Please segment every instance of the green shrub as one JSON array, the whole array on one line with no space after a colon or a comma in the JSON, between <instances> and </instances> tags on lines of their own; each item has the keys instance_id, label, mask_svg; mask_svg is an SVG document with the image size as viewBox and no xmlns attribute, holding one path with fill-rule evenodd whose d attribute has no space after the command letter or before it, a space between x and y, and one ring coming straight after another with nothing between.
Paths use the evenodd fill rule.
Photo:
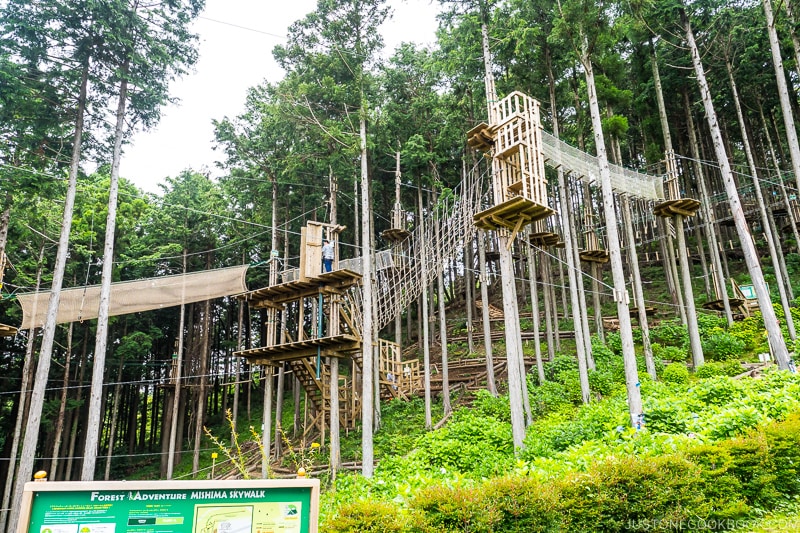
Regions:
<instances>
[{"instance_id":1,"label":"green shrub","mask_svg":"<svg viewBox=\"0 0 800 533\"><path fill-rule=\"evenodd\" d=\"M664 360L671 361L686 361L688 354L688 349L674 346L664 346L658 343L653 343L652 348L653 354L656 361L660 361Z\"/></svg>"},{"instance_id":2,"label":"green shrub","mask_svg":"<svg viewBox=\"0 0 800 533\"><path fill-rule=\"evenodd\" d=\"M607 371L596 370L588 373L588 379L591 391L596 394L602 397L611 395L619 385L619 383L611 372Z\"/></svg>"},{"instance_id":3,"label":"green shrub","mask_svg":"<svg viewBox=\"0 0 800 533\"><path fill-rule=\"evenodd\" d=\"M692 390L693 397L706 404L717 405L725 405L731 402L735 398L742 396L742 391L738 382L727 377L715 377L698 382Z\"/></svg>"},{"instance_id":4,"label":"green shrub","mask_svg":"<svg viewBox=\"0 0 800 533\"><path fill-rule=\"evenodd\" d=\"M719 376L735 376L739 374L743 371L741 364L737 361L725 361L713 362L707 362L696 369L695 372L696 377L703 379Z\"/></svg>"},{"instance_id":5,"label":"green shrub","mask_svg":"<svg viewBox=\"0 0 800 533\"><path fill-rule=\"evenodd\" d=\"M722 439L742 435L759 424L763 417L756 409L750 406L738 406L726 409L712 416L708 423L707 434L715 439Z\"/></svg>"},{"instance_id":6,"label":"green shrub","mask_svg":"<svg viewBox=\"0 0 800 533\"><path fill-rule=\"evenodd\" d=\"M479 416L468 410L460 410L455 413L447 425L440 429L426 434L417 440L417 453L420 459L431 468L438 470L454 471L479 477L491 476L506 471L513 462L513 452L511 424L488 416Z\"/></svg>"},{"instance_id":7,"label":"green shrub","mask_svg":"<svg viewBox=\"0 0 800 533\"><path fill-rule=\"evenodd\" d=\"M745 353L746 349L746 345L744 341L724 332L711 334L706 340L702 341L702 347L706 359L713 361L723 361L741 358Z\"/></svg>"},{"instance_id":8,"label":"green shrub","mask_svg":"<svg viewBox=\"0 0 800 533\"><path fill-rule=\"evenodd\" d=\"M677 362L666 365L660 378L667 383L684 384L688 383L689 379L689 372L685 364Z\"/></svg>"},{"instance_id":9,"label":"green shrub","mask_svg":"<svg viewBox=\"0 0 800 533\"><path fill-rule=\"evenodd\" d=\"M645 411L645 423L649 431L673 434L685 433L686 429L686 414L677 403L667 399L658 399L646 402L644 407Z\"/></svg>"},{"instance_id":10,"label":"green shrub","mask_svg":"<svg viewBox=\"0 0 800 533\"><path fill-rule=\"evenodd\" d=\"M696 488L700 480L700 469L689 461L675 456L643 459L629 457L601 462L589 473L569 476L562 483L561 500L564 531L626 531L635 528L637 524L679 524L697 516L704 517L709 513L710 504Z\"/></svg>"},{"instance_id":11,"label":"green shrub","mask_svg":"<svg viewBox=\"0 0 800 533\"><path fill-rule=\"evenodd\" d=\"M441 533L471 532L475 533L492 532L495 524L500 521L500 513L497 509L490 506L488 500L483 498L481 493L478 489L463 487L430 486L419 491L410 504L411 512L411 524L410 531L422 533L434 532Z\"/></svg>"},{"instance_id":12,"label":"green shrub","mask_svg":"<svg viewBox=\"0 0 800 533\"><path fill-rule=\"evenodd\" d=\"M558 484L549 482L543 483L528 477L506 477L492 480L481 488L483 497L488 500L490 508L495 509L499 515L493 531L497 533L528 533L545 532L557 530L562 518L558 508Z\"/></svg>"},{"instance_id":13,"label":"green shrub","mask_svg":"<svg viewBox=\"0 0 800 533\"><path fill-rule=\"evenodd\" d=\"M663 321L651 330L651 336L653 341L665 346L673 346L685 349L689 346L688 328L681 323L679 319Z\"/></svg>"},{"instance_id":14,"label":"green shrub","mask_svg":"<svg viewBox=\"0 0 800 533\"><path fill-rule=\"evenodd\" d=\"M768 351L768 345L766 350L763 350L766 340L766 333L762 317L760 312L756 312L751 316L736 322L728 328L728 334L745 343L746 350L759 352Z\"/></svg>"},{"instance_id":15,"label":"green shrub","mask_svg":"<svg viewBox=\"0 0 800 533\"><path fill-rule=\"evenodd\" d=\"M619 332L608 332L605 336L606 340L605 344L612 352L618 355L622 355L622 345L621 336Z\"/></svg>"},{"instance_id":16,"label":"green shrub","mask_svg":"<svg viewBox=\"0 0 800 533\"><path fill-rule=\"evenodd\" d=\"M703 341L715 333L724 332L727 326L727 322L725 318L714 314L699 313L697 316L697 320L700 336Z\"/></svg>"},{"instance_id":17,"label":"green shrub","mask_svg":"<svg viewBox=\"0 0 800 533\"><path fill-rule=\"evenodd\" d=\"M529 399L533 413L537 419L549 413L563 411L571 409L575 404L575 391L568 391L563 383L552 381L547 381L538 386L529 386Z\"/></svg>"},{"instance_id":18,"label":"green shrub","mask_svg":"<svg viewBox=\"0 0 800 533\"><path fill-rule=\"evenodd\" d=\"M501 421L510 422L511 420L509 399L507 395L494 396L487 389L481 389L475 392L475 398L472 404L473 410L479 415L493 417Z\"/></svg>"},{"instance_id":19,"label":"green shrub","mask_svg":"<svg viewBox=\"0 0 800 533\"><path fill-rule=\"evenodd\" d=\"M771 424L765 427L764 431L771 455L774 459L776 481L775 486L779 491L788 496L800 494L800 414L796 413L783 422Z\"/></svg>"},{"instance_id":20,"label":"green shrub","mask_svg":"<svg viewBox=\"0 0 800 533\"><path fill-rule=\"evenodd\" d=\"M551 381L555 380L558 381L558 377L562 372L570 370L577 370L578 364L576 357L571 355L557 354L554 360L545 364L545 375L547 380Z\"/></svg>"},{"instance_id":21,"label":"green shrub","mask_svg":"<svg viewBox=\"0 0 800 533\"><path fill-rule=\"evenodd\" d=\"M332 533L358 533L362 532L373 533L402 533L406 527L406 520L395 504L372 500L362 501L346 504L339 508L337 515L326 522L320 530Z\"/></svg>"},{"instance_id":22,"label":"green shrub","mask_svg":"<svg viewBox=\"0 0 800 533\"><path fill-rule=\"evenodd\" d=\"M599 363L606 360L615 358L616 354L608 345L596 335L591 335L591 344L592 354L596 362Z\"/></svg>"}]
</instances>

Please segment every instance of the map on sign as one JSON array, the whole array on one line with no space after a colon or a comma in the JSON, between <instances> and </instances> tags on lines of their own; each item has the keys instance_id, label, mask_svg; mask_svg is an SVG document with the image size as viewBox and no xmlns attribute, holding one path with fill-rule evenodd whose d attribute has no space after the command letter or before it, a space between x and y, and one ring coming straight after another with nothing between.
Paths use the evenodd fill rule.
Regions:
<instances>
[{"instance_id":1,"label":"map on sign","mask_svg":"<svg viewBox=\"0 0 800 533\"><path fill-rule=\"evenodd\" d=\"M291 533L300 531L300 523L299 514L300 502L289 503L283 502L261 502L250 505L222 505L218 504L196 505L193 533Z\"/></svg>"}]
</instances>

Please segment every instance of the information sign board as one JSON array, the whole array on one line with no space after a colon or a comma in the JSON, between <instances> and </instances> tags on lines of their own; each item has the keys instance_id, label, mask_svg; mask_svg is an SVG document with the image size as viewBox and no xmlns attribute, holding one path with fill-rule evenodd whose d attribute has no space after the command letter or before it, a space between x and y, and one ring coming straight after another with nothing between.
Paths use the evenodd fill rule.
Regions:
<instances>
[{"instance_id":1,"label":"information sign board","mask_svg":"<svg viewBox=\"0 0 800 533\"><path fill-rule=\"evenodd\" d=\"M26 484L17 533L317 533L319 509L319 479L284 480L100 482L32 482Z\"/></svg>"}]
</instances>

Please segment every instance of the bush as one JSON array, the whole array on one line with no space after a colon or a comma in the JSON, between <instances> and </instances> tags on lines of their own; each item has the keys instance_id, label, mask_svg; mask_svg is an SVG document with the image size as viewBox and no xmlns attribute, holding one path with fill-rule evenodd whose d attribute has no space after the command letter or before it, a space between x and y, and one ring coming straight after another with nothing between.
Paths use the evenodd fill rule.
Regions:
<instances>
[{"instance_id":1,"label":"bush","mask_svg":"<svg viewBox=\"0 0 800 533\"><path fill-rule=\"evenodd\" d=\"M687 327L682 324L678 318L671 320L666 320L651 330L651 336L653 341L665 346L673 346L685 349L688 347L689 343L688 331Z\"/></svg>"},{"instance_id":2,"label":"bush","mask_svg":"<svg viewBox=\"0 0 800 533\"><path fill-rule=\"evenodd\" d=\"M714 333L702 342L702 348L706 359L713 361L722 361L738 359L745 355L746 345L744 341L724 332Z\"/></svg>"},{"instance_id":3,"label":"bush","mask_svg":"<svg viewBox=\"0 0 800 533\"><path fill-rule=\"evenodd\" d=\"M361 532L374 533L402 533L406 527L406 522L403 516L393 504L385 502L369 501L357 501L340 507L337 515L328 521L321 529L333 533L357 533Z\"/></svg>"},{"instance_id":4,"label":"bush","mask_svg":"<svg viewBox=\"0 0 800 533\"><path fill-rule=\"evenodd\" d=\"M676 362L677 363L672 363L665 367L660 378L667 383L684 384L688 383L689 379L689 372L685 364Z\"/></svg>"},{"instance_id":5,"label":"bush","mask_svg":"<svg viewBox=\"0 0 800 533\"><path fill-rule=\"evenodd\" d=\"M493 527L500 519L500 512L490 506L488 501L483 498L480 490L463 487L455 487L431 486L421 490L411 502L412 516L410 531L422 533L433 532L441 533L460 532L488 533L493 531Z\"/></svg>"},{"instance_id":6,"label":"bush","mask_svg":"<svg viewBox=\"0 0 800 533\"><path fill-rule=\"evenodd\" d=\"M688 352L686 348L681 348L674 346L663 346L658 343L653 343L652 348L653 354L656 361L660 361L664 360L671 361L685 361L687 358Z\"/></svg>"},{"instance_id":7,"label":"bush","mask_svg":"<svg viewBox=\"0 0 800 533\"><path fill-rule=\"evenodd\" d=\"M570 476L562 482L561 500L564 531L626 531L636 524L678 524L694 517L705 517L713 504L705 500L704 495L695 489L700 480L700 468L688 461L675 455L656 458L642 459L630 457L602 462L590 473Z\"/></svg>"},{"instance_id":8,"label":"bush","mask_svg":"<svg viewBox=\"0 0 800 533\"><path fill-rule=\"evenodd\" d=\"M698 313L697 317L697 321L701 339L704 340L716 333L724 332L727 325L726 319L715 314Z\"/></svg>"},{"instance_id":9,"label":"bush","mask_svg":"<svg viewBox=\"0 0 800 533\"><path fill-rule=\"evenodd\" d=\"M606 346L614 353L618 355L622 355L622 345L621 336L619 332L608 332L605 337L606 339Z\"/></svg>"},{"instance_id":10,"label":"bush","mask_svg":"<svg viewBox=\"0 0 800 533\"><path fill-rule=\"evenodd\" d=\"M545 375L547 380L554 381L552 380L559 381L558 377L562 372L570 370L577 370L578 364L576 357L571 355L557 354L554 360L545 364Z\"/></svg>"},{"instance_id":11,"label":"bush","mask_svg":"<svg viewBox=\"0 0 800 533\"><path fill-rule=\"evenodd\" d=\"M486 477L506 471L513 460L513 443L510 423L486 416L479 416L467 410L460 410L455 413L449 423L439 430L424 435L417 440L417 451L419 458L431 468L438 470L454 471L479 477Z\"/></svg>"},{"instance_id":12,"label":"bush","mask_svg":"<svg viewBox=\"0 0 800 533\"><path fill-rule=\"evenodd\" d=\"M741 395L740 384L728 377L714 377L698 382L696 386L692 389L693 397L706 404L715 405L725 405Z\"/></svg>"},{"instance_id":13,"label":"bush","mask_svg":"<svg viewBox=\"0 0 800 533\"><path fill-rule=\"evenodd\" d=\"M719 376L735 376L742 373L743 369L738 361L727 361L725 362L708 362L702 365L695 370L696 377L703 379Z\"/></svg>"},{"instance_id":14,"label":"bush","mask_svg":"<svg viewBox=\"0 0 800 533\"><path fill-rule=\"evenodd\" d=\"M483 497L488 500L490 508L495 509L499 515L493 531L497 533L533 533L557 530L562 518L558 510L558 498L559 494L557 485L553 483L542 483L528 477L505 477L493 480L482 487Z\"/></svg>"}]
</instances>

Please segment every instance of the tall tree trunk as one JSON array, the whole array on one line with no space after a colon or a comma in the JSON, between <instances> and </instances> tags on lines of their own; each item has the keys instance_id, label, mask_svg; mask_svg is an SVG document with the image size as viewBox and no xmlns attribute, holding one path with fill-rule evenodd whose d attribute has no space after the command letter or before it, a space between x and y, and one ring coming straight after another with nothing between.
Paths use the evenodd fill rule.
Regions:
<instances>
[{"instance_id":1,"label":"tall tree trunk","mask_svg":"<svg viewBox=\"0 0 800 533\"><path fill-rule=\"evenodd\" d=\"M713 273L717 298L722 300L724 312L729 326L733 324L733 317L728 296L726 278L723 271L722 261L720 256L721 252L715 229L716 221L711 206L710 196L707 189L706 178L701 162L701 156L695 132L696 131L693 116L690 105L688 91L684 90L683 95L690 148L692 153L693 163L695 170L695 179L699 186L701 206L705 223L705 232L709 242L709 251L713 266Z\"/></svg>"},{"instance_id":2,"label":"tall tree trunk","mask_svg":"<svg viewBox=\"0 0 800 533\"><path fill-rule=\"evenodd\" d=\"M616 303L621 338L630 421L634 427L639 422L642 411L642 403L632 333L627 291L624 276L613 193L610 176L610 170L607 158L592 64L588 50L588 44L584 38L581 55L588 91L590 111L599 168L599 179L601 187L614 289L614 299Z\"/></svg>"},{"instance_id":3,"label":"tall tree trunk","mask_svg":"<svg viewBox=\"0 0 800 533\"><path fill-rule=\"evenodd\" d=\"M70 322L68 329L63 381L58 413L56 423L53 448L53 452L49 470L51 479L56 479L57 472L65 418L68 393L70 362L72 355L72 346L74 323Z\"/></svg>"},{"instance_id":4,"label":"tall tree trunk","mask_svg":"<svg viewBox=\"0 0 800 533\"><path fill-rule=\"evenodd\" d=\"M726 68L732 92L734 104L738 119L744 148L750 171L764 235L770 254L777 286L787 325L789 336L793 342L796 338L796 334L790 306L790 299L787 293L787 286L791 284L784 276L784 270L779 252L780 242L776 243L772 229L773 222L770 218L764 201L757 169L751 146L739 97L737 84L733 75L733 70L730 60L726 57Z\"/></svg>"},{"instance_id":5,"label":"tall tree trunk","mask_svg":"<svg viewBox=\"0 0 800 533\"><path fill-rule=\"evenodd\" d=\"M635 236L631 219L632 215L628 197L623 195L621 198L622 203L621 208L624 226L628 243L629 262L631 270L635 302L637 307L639 324L642 335L643 350L647 372L654 381L657 380L657 376L650 339L649 328L637 253L635 241Z\"/></svg>"},{"instance_id":6,"label":"tall tree trunk","mask_svg":"<svg viewBox=\"0 0 800 533\"><path fill-rule=\"evenodd\" d=\"M689 20L684 9L680 8L681 21L691 54L695 72L706 112L706 116L731 209L745 259L758 299L767 332L768 339L776 361L781 369L789 369L789 354L769 296L761 267L744 214L738 192L728 160L702 63Z\"/></svg>"},{"instance_id":7,"label":"tall tree trunk","mask_svg":"<svg viewBox=\"0 0 800 533\"><path fill-rule=\"evenodd\" d=\"M178 440L178 427L179 411L181 403L182 376L183 364L185 317L185 286L182 285L179 326L178 327L178 337L176 351L174 358L175 362L174 388L173 395L172 406L167 465L167 479L172 479L176 458L176 448L181 440ZM188 251L185 247L183 250L183 274L186 275L187 265L187 255Z\"/></svg>"},{"instance_id":8,"label":"tall tree trunk","mask_svg":"<svg viewBox=\"0 0 800 533\"><path fill-rule=\"evenodd\" d=\"M121 386L124 364L124 360L121 356L120 358L113 398L112 409L112 416L111 425L108 438L108 445L104 476L104 480L108 481L110 477L111 464L114 448L118 418Z\"/></svg>"},{"instance_id":9,"label":"tall tree trunk","mask_svg":"<svg viewBox=\"0 0 800 533\"><path fill-rule=\"evenodd\" d=\"M366 478L372 477L374 470L373 429L374 415L374 397L373 338L373 274L371 242L369 221L371 217L370 209L369 178L367 155L366 112L366 104L362 93L362 98L359 121L360 137L361 183L361 205L363 222L361 227L362 245L363 296L362 361L362 474Z\"/></svg>"},{"instance_id":10,"label":"tall tree trunk","mask_svg":"<svg viewBox=\"0 0 800 533\"><path fill-rule=\"evenodd\" d=\"M86 101L89 67L88 62L83 67L77 107L75 131L61 230L54 268L53 278L34 385L31 397L30 413L27 420L19 468L17 474L11 504L7 531L16 531L18 522L24 484L30 480L32 475L41 421L41 415L51 360L56 327L56 320L67 257L81 152L81 144L83 136L83 123Z\"/></svg>"},{"instance_id":11,"label":"tall tree trunk","mask_svg":"<svg viewBox=\"0 0 800 533\"><path fill-rule=\"evenodd\" d=\"M437 267L437 278L438 308L441 350L442 372L442 390L443 410L444 416L448 416L452 411L450 396L447 339L447 326L445 306L445 295L443 273L442 248L442 237L440 234L440 222L435 216L432 222L434 225L437 255L440 259L436 261ZM434 199L434 206L436 203L436 196Z\"/></svg>"},{"instance_id":12,"label":"tall tree trunk","mask_svg":"<svg viewBox=\"0 0 800 533\"><path fill-rule=\"evenodd\" d=\"M419 321L422 325L422 334L421 339L423 350L424 392L425 412L425 429L428 430L432 429L432 416L430 356L429 307L427 282L428 278L428 263L426 250L426 243L420 241L419 250L419 255L421 278L420 282L422 286L421 295L421 313L419 317ZM420 182L418 185L418 207L420 215L419 220L419 231L424 234L425 217L423 215L424 211L422 191L422 186Z\"/></svg>"},{"instance_id":13,"label":"tall tree trunk","mask_svg":"<svg viewBox=\"0 0 800 533\"><path fill-rule=\"evenodd\" d=\"M799 191L800 189L800 147L793 115L789 92L785 76L778 37L773 14L771 0L762 0L767 24L767 29L775 74L775 79L778 87L779 99L787 137L791 163Z\"/></svg>"},{"instance_id":14,"label":"tall tree trunk","mask_svg":"<svg viewBox=\"0 0 800 533\"><path fill-rule=\"evenodd\" d=\"M535 255L530 245L525 247L528 266L528 273L532 304L531 306L532 322L534 338L534 350L537 368L538 377L540 385L546 381L542 359L542 355L540 343L540 317L539 302L536 275Z\"/></svg>"},{"instance_id":15,"label":"tall tree trunk","mask_svg":"<svg viewBox=\"0 0 800 533\"><path fill-rule=\"evenodd\" d=\"M192 468L193 477L196 478L199 472L199 462L203 431L206 413L208 372L209 348L209 341L211 321L211 311L210 300L206 300L203 307L202 334L201 346L198 354L199 362L199 381L196 402L197 408L196 408L193 457ZM207 261L207 267L210 266L210 255Z\"/></svg>"},{"instance_id":16,"label":"tall tree trunk","mask_svg":"<svg viewBox=\"0 0 800 533\"><path fill-rule=\"evenodd\" d=\"M491 332L491 326L489 310L488 281L488 277L486 269L486 263L485 242L486 234L480 229L477 234L478 243L479 283L480 283L482 320L484 345L487 374L487 388L492 395L497 396L497 391L495 379Z\"/></svg>"},{"instance_id":17,"label":"tall tree trunk","mask_svg":"<svg viewBox=\"0 0 800 533\"><path fill-rule=\"evenodd\" d=\"M101 421L101 400L103 393L103 382L107 344L111 286L113 273L114 246L119 184L119 170L122 150L127 102L129 62L126 60L122 67L122 71L116 116L116 122L109 192L108 212L106 225L100 295L92 376L89 400L88 420L81 478L82 481L93 481L99 443L98 435Z\"/></svg>"},{"instance_id":18,"label":"tall tree trunk","mask_svg":"<svg viewBox=\"0 0 800 533\"><path fill-rule=\"evenodd\" d=\"M523 449L526 425L524 401L527 396L527 387L525 381L524 361L522 351L513 257L510 250L513 242L508 231L498 230L498 247L502 287L507 359L509 397L513 440L515 449ZM490 125L496 123L492 111L494 103L497 99L491 67L491 58L488 41L488 32L485 19L482 23L482 40L487 107Z\"/></svg>"}]
</instances>

